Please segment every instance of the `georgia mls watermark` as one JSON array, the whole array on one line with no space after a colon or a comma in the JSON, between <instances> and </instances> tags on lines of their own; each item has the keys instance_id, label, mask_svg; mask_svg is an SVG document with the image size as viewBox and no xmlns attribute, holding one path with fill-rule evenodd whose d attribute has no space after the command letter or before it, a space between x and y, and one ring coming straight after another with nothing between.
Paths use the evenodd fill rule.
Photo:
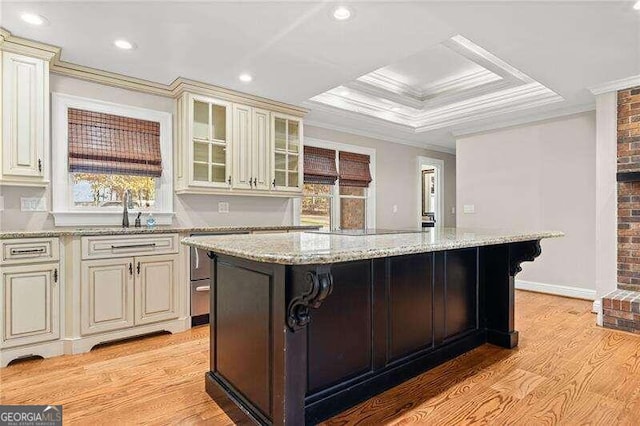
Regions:
<instances>
[{"instance_id":1,"label":"georgia mls watermark","mask_svg":"<svg viewBox=\"0 0 640 426\"><path fill-rule=\"evenodd\" d=\"M62 405L0 405L0 426L62 426Z\"/></svg>"}]
</instances>

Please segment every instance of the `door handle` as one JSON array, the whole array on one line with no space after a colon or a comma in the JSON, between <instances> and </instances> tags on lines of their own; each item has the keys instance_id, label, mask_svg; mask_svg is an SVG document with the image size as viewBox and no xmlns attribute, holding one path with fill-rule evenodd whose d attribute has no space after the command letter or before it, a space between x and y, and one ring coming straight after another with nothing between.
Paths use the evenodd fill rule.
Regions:
<instances>
[{"instance_id":1,"label":"door handle","mask_svg":"<svg viewBox=\"0 0 640 426\"><path fill-rule=\"evenodd\" d=\"M195 289L196 292L206 292L210 291L210 286L208 285L206 286L197 286Z\"/></svg>"}]
</instances>

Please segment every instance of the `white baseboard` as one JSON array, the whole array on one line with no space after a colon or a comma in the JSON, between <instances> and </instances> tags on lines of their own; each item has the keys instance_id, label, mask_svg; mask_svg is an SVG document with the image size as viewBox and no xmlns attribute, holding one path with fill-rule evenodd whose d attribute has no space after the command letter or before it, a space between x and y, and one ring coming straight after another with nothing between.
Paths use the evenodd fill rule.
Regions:
<instances>
[{"instance_id":1,"label":"white baseboard","mask_svg":"<svg viewBox=\"0 0 640 426\"><path fill-rule=\"evenodd\" d=\"M592 307L592 312L596 313L597 315L597 325L602 326L603 324L602 300L603 299L596 299L598 300L594 300Z\"/></svg>"},{"instance_id":2,"label":"white baseboard","mask_svg":"<svg viewBox=\"0 0 640 426\"><path fill-rule=\"evenodd\" d=\"M593 290L576 287L552 284L533 282L529 281L517 280L515 282L515 288L518 289L536 292L558 295L568 297L594 301L596 298L596 289Z\"/></svg>"}]
</instances>

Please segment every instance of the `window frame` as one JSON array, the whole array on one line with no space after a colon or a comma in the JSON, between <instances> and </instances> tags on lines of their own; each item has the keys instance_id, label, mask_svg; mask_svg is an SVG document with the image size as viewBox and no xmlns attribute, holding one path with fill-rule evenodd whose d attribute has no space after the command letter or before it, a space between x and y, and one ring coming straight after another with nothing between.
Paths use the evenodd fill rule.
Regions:
<instances>
[{"instance_id":1,"label":"window frame","mask_svg":"<svg viewBox=\"0 0 640 426\"><path fill-rule=\"evenodd\" d=\"M145 120L160 122L160 141L163 173L161 177L156 178L156 196L154 208L150 210L159 225L171 225L173 220L173 158L172 135L172 117L171 113L58 93L52 93L52 164L56 165L52 170L52 210L55 226L104 225L116 226L120 223L119 218L122 214L122 207L76 207L73 201L73 181L68 164L68 108L75 108Z\"/></svg>"},{"instance_id":2,"label":"window frame","mask_svg":"<svg viewBox=\"0 0 640 426\"><path fill-rule=\"evenodd\" d=\"M334 229L335 219L334 215L335 203L334 198L335 200L335 184L331 186L331 190L328 194L316 195L306 195L304 192L304 182L303 184L303 193L300 199L301 203L304 198L328 198L330 207L329 224L329 229L332 230ZM299 213L300 215L300 223L297 224L300 225L302 220L302 206L301 204Z\"/></svg>"},{"instance_id":3,"label":"window frame","mask_svg":"<svg viewBox=\"0 0 640 426\"><path fill-rule=\"evenodd\" d=\"M336 167L339 173L339 151L353 152L359 154L369 155L370 159L370 164L369 166L372 180L368 188L365 188L365 229L376 228L376 150L371 148L312 138L305 135L305 146L314 146L334 150L335 154ZM331 230L340 230L340 201L342 197L347 198L364 198L357 196L343 196L339 194L339 179L334 183L331 195ZM300 226L301 214L301 198L294 198L293 223Z\"/></svg>"}]
</instances>

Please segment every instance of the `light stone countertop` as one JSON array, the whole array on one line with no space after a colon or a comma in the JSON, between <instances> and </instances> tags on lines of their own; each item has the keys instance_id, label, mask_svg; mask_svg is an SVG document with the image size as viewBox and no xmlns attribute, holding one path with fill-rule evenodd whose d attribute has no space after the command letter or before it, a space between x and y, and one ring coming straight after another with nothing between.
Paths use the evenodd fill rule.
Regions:
<instances>
[{"instance_id":1,"label":"light stone countertop","mask_svg":"<svg viewBox=\"0 0 640 426\"><path fill-rule=\"evenodd\" d=\"M207 250L213 252L261 262L293 265L306 264L322 264L429 252L537 240L565 236L562 232L549 231L545 232L524 232L500 230L452 228L427 228L427 230L378 235L341 235L311 232L304 232L283 234L210 236L190 237L182 240L183 244Z\"/></svg>"},{"instance_id":2,"label":"light stone countertop","mask_svg":"<svg viewBox=\"0 0 640 426\"><path fill-rule=\"evenodd\" d=\"M222 226L200 227L183 227L157 226L154 228L149 228L143 227L139 228L105 227L100 228L84 227L80 228L64 227L49 230L31 231L22 230L0 231L0 240L5 239L28 238L44 238L69 236L121 235L155 234L178 233L189 233L242 232L265 231L312 230L319 228L312 226Z\"/></svg>"}]
</instances>

